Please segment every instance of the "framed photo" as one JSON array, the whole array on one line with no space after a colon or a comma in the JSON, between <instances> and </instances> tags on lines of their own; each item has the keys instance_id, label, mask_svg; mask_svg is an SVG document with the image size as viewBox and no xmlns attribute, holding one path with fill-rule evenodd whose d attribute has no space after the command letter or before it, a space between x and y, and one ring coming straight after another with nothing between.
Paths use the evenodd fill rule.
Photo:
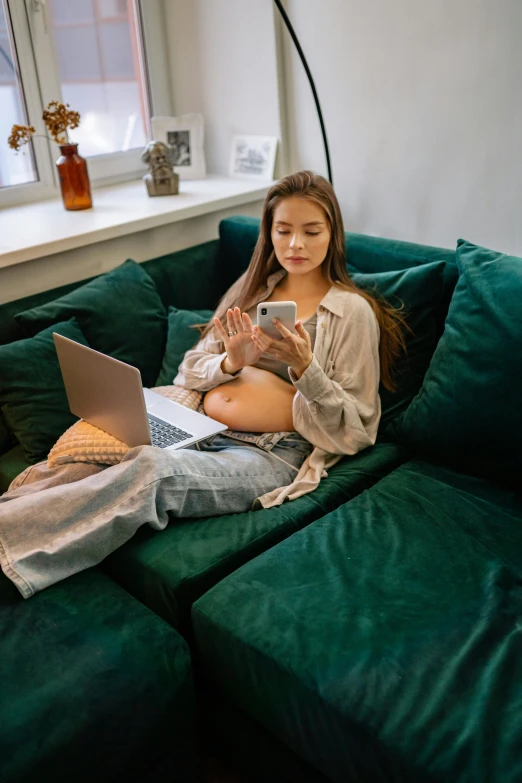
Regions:
<instances>
[{"instance_id":1,"label":"framed photo","mask_svg":"<svg viewBox=\"0 0 522 783\"><path fill-rule=\"evenodd\" d=\"M206 175L206 165L204 151L204 127L202 114L186 114L179 117L151 117L151 124L154 140L162 141L168 144L172 150L174 170L182 179L203 179Z\"/></svg>"},{"instance_id":2,"label":"framed photo","mask_svg":"<svg viewBox=\"0 0 522 783\"><path fill-rule=\"evenodd\" d=\"M233 139L229 167L229 176L248 179L273 180L277 143L277 137L241 135L235 135Z\"/></svg>"}]
</instances>

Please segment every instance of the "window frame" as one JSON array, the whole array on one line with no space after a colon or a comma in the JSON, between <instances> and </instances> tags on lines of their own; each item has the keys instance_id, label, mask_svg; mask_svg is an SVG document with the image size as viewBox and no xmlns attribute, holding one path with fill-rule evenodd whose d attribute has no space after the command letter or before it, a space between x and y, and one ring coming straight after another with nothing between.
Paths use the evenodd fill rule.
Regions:
<instances>
[{"instance_id":1,"label":"window frame","mask_svg":"<svg viewBox=\"0 0 522 783\"><path fill-rule=\"evenodd\" d=\"M45 134L46 129L41 118L43 109L51 100L61 100L61 84L54 45L50 31L45 0L6 0L12 27L28 121L36 128L37 134ZM128 0L141 31L140 62L145 78L149 112L147 134L150 139L150 117L156 115L172 115L172 101L169 86L168 64L163 5L161 0ZM0 208L59 196L59 184L54 163L60 154L57 145L40 137L32 140L38 181L0 188ZM142 148L87 157L92 189L138 178L145 173L141 157Z\"/></svg>"},{"instance_id":2,"label":"window frame","mask_svg":"<svg viewBox=\"0 0 522 783\"><path fill-rule=\"evenodd\" d=\"M27 17L23 5L6 0L8 20L12 30L12 38L22 91L22 100L25 110L27 122L36 128L36 133L44 135L46 130L42 120L42 105L37 74L31 46L31 41ZM54 196L57 191L57 183L51 162L49 142L37 136L32 140L34 163L38 179L36 181L0 188L0 207L40 200ZM0 143L7 144L7 139L1 139Z\"/></svg>"}]
</instances>

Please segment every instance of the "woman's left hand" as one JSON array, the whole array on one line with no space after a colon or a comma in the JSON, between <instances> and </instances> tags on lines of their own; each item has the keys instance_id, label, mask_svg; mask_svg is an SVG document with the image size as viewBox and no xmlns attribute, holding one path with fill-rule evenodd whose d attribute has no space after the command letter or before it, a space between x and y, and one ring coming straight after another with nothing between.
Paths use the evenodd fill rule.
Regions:
<instances>
[{"instance_id":1,"label":"woman's left hand","mask_svg":"<svg viewBox=\"0 0 522 783\"><path fill-rule=\"evenodd\" d=\"M300 321L295 324L296 335L288 329L277 319L273 319L274 324L282 336L283 340L275 340L271 338L258 326L254 326L252 339L261 352L287 364L299 379L310 364L313 358L310 336Z\"/></svg>"}]
</instances>

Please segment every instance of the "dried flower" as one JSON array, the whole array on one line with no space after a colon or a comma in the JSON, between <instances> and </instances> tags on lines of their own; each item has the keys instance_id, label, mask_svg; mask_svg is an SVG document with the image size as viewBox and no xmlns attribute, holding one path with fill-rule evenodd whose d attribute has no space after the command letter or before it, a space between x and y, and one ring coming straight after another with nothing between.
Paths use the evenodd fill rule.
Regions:
<instances>
[{"instance_id":1,"label":"dried flower","mask_svg":"<svg viewBox=\"0 0 522 783\"><path fill-rule=\"evenodd\" d=\"M11 133L8 139L8 146L17 151L25 144L29 142L32 136L35 132L35 128L31 126L18 125L14 124Z\"/></svg>"},{"instance_id":2,"label":"dried flower","mask_svg":"<svg viewBox=\"0 0 522 783\"><path fill-rule=\"evenodd\" d=\"M69 142L67 130L77 128L80 123L80 113L70 109L70 105L61 103L57 101L51 101L43 113L42 118L54 142L61 145ZM18 125L14 124L8 140L8 146L17 151L25 144L27 144L35 133L35 128L31 126Z\"/></svg>"},{"instance_id":3,"label":"dried flower","mask_svg":"<svg viewBox=\"0 0 522 783\"><path fill-rule=\"evenodd\" d=\"M67 128L73 129L78 127L80 123L80 113L69 109L69 104L63 104L57 101L51 101L43 113L42 118L53 140L58 144L64 144L68 142Z\"/></svg>"}]
</instances>

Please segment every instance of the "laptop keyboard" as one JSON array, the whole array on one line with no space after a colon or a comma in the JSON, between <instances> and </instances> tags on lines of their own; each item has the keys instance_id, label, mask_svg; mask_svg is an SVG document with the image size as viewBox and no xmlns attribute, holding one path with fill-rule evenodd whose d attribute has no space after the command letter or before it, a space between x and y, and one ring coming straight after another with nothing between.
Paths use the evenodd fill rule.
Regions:
<instances>
[{"instance_id":1,"label":"laptop keyboard","mask_svg":"<svg viewBox=\"0 0 522 783\"><path fill-rule=\"evenodd\" d=\"M193 437L191 433L186 432L166 422L155 417L149 413L148 418L150 428L152 445L160 448L164 448Z\"/></svg>"}]
</instances>

